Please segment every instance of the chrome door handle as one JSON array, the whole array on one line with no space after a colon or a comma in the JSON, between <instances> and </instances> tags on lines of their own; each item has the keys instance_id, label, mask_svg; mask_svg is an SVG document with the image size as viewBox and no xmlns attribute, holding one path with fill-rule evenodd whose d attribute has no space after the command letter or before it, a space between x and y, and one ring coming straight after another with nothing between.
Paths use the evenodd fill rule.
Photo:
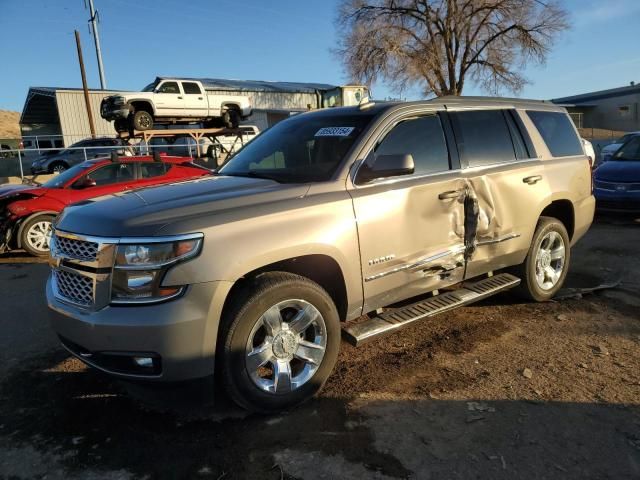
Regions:
<instances>
[{"instance_id":1,"label":"chrome door handle","mask_svg":"<svg viewBox=\"0 0 640 480\"><path fill-rule=\"evenodd\" d=\"M455 199L459 197L462 192L462 190L453 190L449 191L446 191L439 194L438 197L441 200L451 199Z\"/></svg>"},{"instance_id":2,"label":"chrome door handle","mask_svg":"<svg viewBox=\"0 0 640 480\"><path fill-rule=\"evenodd\" d=\"M531 176L523 178L523 182L529 185L533 185L539 181L542 180L542 176L540 175L533 175L535 176Z\"/></svg>"}]
</instances>

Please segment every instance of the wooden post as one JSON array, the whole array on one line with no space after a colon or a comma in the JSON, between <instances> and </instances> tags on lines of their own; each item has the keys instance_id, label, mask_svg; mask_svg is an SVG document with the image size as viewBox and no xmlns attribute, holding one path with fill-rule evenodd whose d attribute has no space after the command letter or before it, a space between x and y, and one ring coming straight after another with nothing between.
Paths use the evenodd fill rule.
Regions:
<instances>
[{"instance_id":1,"label":"wooden post","mask_svg":"<svg viewBox=\"0 0 640 480\"><path fill-rule=\"evenodd\" d=\"M75 35L79 62L82 80L84 95L88 118L90 129L91 134L92 138L96 137L95 127L94 125L90 102L83 59L81 46L79 32L75 29Z\"/></svg>"}]
</instances>

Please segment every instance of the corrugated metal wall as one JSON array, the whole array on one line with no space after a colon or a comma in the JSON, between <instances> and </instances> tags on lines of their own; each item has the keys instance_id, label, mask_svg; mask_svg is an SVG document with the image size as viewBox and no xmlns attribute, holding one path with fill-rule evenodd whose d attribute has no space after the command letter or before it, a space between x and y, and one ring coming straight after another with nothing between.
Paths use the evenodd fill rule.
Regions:
<instances>
[{"instance_id":1,"label":"corrugated metal wall","mask_svg":"<svg viewBox=\"0 0 640 480\"><path fill-rule=\"evenodd\" d=\"M90 136L90 131L83 91L65 90L56 90L56 100L60 122L61 131L64 138L65 147L73 143ZM118 92L90 91L89 93L90 103L97 136L108 136L112 137L116 135L112 122L108 122L101 118L100 113L100 103L105 96L111 95Z\"/></svg>"},{"instance_id":2,"label":"corrugated metal wall","mask_svg":"<svg viewBox=\"0 0 640 480\"><path fill-rule=\"evenodd\" d=\"M244 95L248 96L254 109L265 110L306 110L310 104L312 109L317 108L318 100L315 94L311 93L292 93L270 92L258 92L218 91L208 90L208 94L237 95Z\"/></svg>"}]
</instances>

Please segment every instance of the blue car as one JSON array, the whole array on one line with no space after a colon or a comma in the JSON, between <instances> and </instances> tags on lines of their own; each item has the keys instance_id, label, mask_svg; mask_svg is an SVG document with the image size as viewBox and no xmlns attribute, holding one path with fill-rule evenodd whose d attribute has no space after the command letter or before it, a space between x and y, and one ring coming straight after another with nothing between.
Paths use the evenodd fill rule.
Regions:
<instances>
[{"instance_id":1,"label":"blue car","mask_svg":"<svg viewBox=\"0 0 640 480\"><path fill-rule=\"evenodd\" d=\"M610 160L600 165L594 172L594 195L596 199L596 208L600 210L627 212L640 212L640 135L623 144L612 156Z\"/></svg>"}]
</instances>

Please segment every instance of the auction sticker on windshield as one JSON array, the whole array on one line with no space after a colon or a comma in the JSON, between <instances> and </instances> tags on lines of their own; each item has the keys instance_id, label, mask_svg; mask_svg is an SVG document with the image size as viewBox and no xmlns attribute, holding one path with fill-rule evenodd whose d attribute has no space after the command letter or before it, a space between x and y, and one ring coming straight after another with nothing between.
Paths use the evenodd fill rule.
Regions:
<instances>
[{"instance_id":1,"label":"auction sticker on windshield","mask_svg":"<svg viewBox=\"0 0 640 480\"><path fill-rule=\"evenodd\" d=\"M328 136L339 137L345 137L350 135L353 131L355 127L324 127L317 131L314 137L324 137Z\"/></svg>"}]
</instances>

